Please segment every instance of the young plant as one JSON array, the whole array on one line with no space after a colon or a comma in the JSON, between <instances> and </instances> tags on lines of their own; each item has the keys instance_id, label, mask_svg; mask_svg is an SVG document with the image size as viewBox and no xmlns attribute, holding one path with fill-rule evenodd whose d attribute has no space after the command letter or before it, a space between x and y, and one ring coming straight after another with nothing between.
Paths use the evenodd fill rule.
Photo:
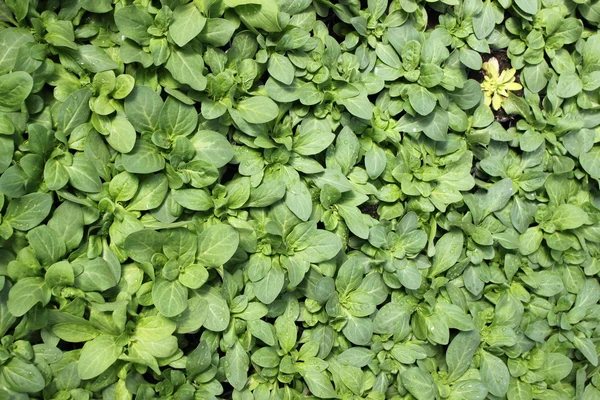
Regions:
<instances>
[{"instance_id":1,"label":"young plant","mask_svg":"<svg viewBox=\"0 0 600 400\"><path fill-rule=\"evenodd\" d=\"M487 72L485 73L484 80L481 85L484 95L484 100L486 105L491 105L494 110L500 110L505 99L509 96L509 92L521 90L522 88L521 84L517 82L515 76L516 70L512 68L500 71L499 62L495 57L491 57L487 62L483 63L482 69Z\"/></svg>"}]
</instances>

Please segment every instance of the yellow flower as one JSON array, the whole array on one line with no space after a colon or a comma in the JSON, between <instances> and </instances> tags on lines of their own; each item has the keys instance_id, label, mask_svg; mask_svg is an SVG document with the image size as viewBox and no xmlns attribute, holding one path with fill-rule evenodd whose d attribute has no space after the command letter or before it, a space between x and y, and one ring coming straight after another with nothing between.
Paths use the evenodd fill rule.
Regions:
<instances>
[{"instance_id":1,"label":"yellow flower","mask_svg":"<svg viewBox=\"0 0 600 400\"><path fill-rule=\"evenodd\" d=\"M491 105L494 110L499 110L501 107L503 102L508 96L510 91L517 91L522 89L522 87L515 79L516 69L508 69L500 72L499 64L497 59L493 57L483 64L483 70L487 72L481 85L484 95L484 100L486 105Z\"/></svg>"}]
</instances>

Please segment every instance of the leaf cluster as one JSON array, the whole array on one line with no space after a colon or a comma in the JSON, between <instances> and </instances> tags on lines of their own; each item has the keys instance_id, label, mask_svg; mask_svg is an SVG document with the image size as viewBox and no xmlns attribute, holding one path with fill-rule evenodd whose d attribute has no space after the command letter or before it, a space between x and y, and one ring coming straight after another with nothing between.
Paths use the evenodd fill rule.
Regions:
<instances>
[{"instance_id":1,"label":"leaf cluster","mask_svg":"<svg viewBox=\"0 0 600 400\"><path fill-rule=\"evenodd\" d=\"M19 400L156 399L533 400L600 399L600 191L600 1L572 0L105 0L0 0L0 398Z\"/></svg>"}]
</instances>

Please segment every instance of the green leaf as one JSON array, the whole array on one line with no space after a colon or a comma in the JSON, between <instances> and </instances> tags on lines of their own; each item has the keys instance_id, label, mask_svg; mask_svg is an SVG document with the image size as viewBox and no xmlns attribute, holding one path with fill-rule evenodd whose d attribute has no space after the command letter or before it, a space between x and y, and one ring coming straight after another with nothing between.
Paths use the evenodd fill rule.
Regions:
<instances>
[{"instance_id":1,"label":"green leaf","mask_svg":"<svg viewBox=\"0 0 600 400\"><path fill-rule=\"evenodd\" d=\"M338 396L332 385L331 381L327 375L324 371L319 371L315 369L308 369L305 373L303 377L311 393L319 398L325 399L338 398Z\"/></svg>"},{"instance_id":2,"label":"green leaf","mask_svg":"<svg viewBox=\"0 0 600 400\"><path fill-rule=\"evenodd\" d=\"M80 243L83 237L84 215L80 206L70 202L64 202L54 210L52 218L48 221L48 225L64 242L68 250L71 250L77 247Z\"/></svg>"},{"instance_id":3,"label":"green leaf","mask_svg":"<svg viewBox=\"0 0 600 400\"><path fill-rule=\"evenodd\" d=\"M337 205L337 209L339 214L344 220L351 232L360 238L367 239L369 234L369 228L370 222L367 216L361 213L357 207L341 205Z\"/></svg>"},{"instance_id":4,"label":"green leaf","mask_svg":"<svg viewBox=\"0 0 600 400\"><path fill-rule=\"evenodd\" d=\"M458 262L462 252L464 241L464 237L461 231L457 230L453 230L445 234L439 239L435 245L435 253L433 260L432 267L428 276L433 277L442 273L449 269Z\"/></svg>"},{"instance_id":5,"label":"green leaf","mask_svg":"<svg viewBox=\"0 0 600 400\"><path fill-rule=\"evenodd\" d=\"M19 50L22 46L28 43L34 43L35 39L29 30L22 28L9 27L0 31L0 74L6 74L13 70L16 62ZM11 11L5 10L9 13Z\"/></svg>"},{"instance_id":6,"label":"green leaf","mask_svg":"<svg viewBox=\"0 0 600 400\"><path fill-rule=\"evenodd\" d=\"M39 303L46 305L50 300L50 291L45 283L44 279L36 277L28 277L20 280L10 289L7 303L8 309L12 315L19 317L24 315L33 307Z\"/></svg>"},{"instance_id":7,"label":"green leaf","mask_svg":"<svg viewBox=\"0 0 600 400\"><path fill-rule=\"evenodd\" d=\"M477 52L473 50L466 46L459 48L459 54L461 63L468 68L474 70L481 70L483 62L481 55Z\"/></svg>"},{"instance_id":8,"label":"green leaf","mask_svg":"<svg viewBox=\"0 0 600 400\"><path fill-rule=\"evenodd\" d=\"M418 400L423 400L435 398L435 385L429 373L425 372L418 368L413 367L406 370L401 376L402 382L405 388Z\"/></svg>"},{"instance_id":9,"label":"green leaf","mask_svg":"<svg viewBox=\"0 0 600 400\"><path fill-rule=\"evenodd\" d=\"M277 118L279 112L279 108L275 102L269 98L264 96L252 96L254 97L249 97L237 103L236 109L238 110L245 121L255 124L267 123Z\"/></svg>"},{"instance_id":10,"label":"green leaf","mask_svg":"<svg viewBox=\"0 0 600 400\"><path fill-rule=\"evenodd\" d=\"M236 10L242 21L248 28L261 29L267 32L280 32L281 28L279 24L278 16L279 8L278 3L267 0L256 0L251 4L247 4L237 7Z\"/></svg>"},{"instance_id":11,"label":"green leaf","mask_svg":"<svg viewBox=\"0 0 600 400\"><path fill-rule=\"evenodd\" d=\"M366 95L362 94L355 97L340 99L339 102L346 107L347 111L356 117L366 120L370 120L373 116L373 106Z\"/></svg>"},{"instance_id":12,"label":"green leaf","mask_svg":"<svg viewBox=\"0 0 600 400\"><path fill-rule=\"evenodd\" d=\"M63 322L53 326L52 332L61 339L65 341L74 343L83 342L88 342L99 336L100 332L88 323Z\"/></svg>"},{"instance_id":13,"label":"green leaf","mask_svg":"<svg viewBox=\"0 0 600 400\"><path fill-rule=\"evenodd\" d=\"M309 190L304 182L298 180L287 188L285 199L285 204L297 217L303 221L307 221L311 216L313 209L312 199Z\"/></svg>"},{"instance_id":14,"label":"green leaf","mask_svg":"<svg viewBox=\"0 0 600 400\"><path fill-rule=\"evenodd\" d=\"M550 49L559 48L566 44L574 43L580 38L583 30L583 25L582 21L576 18L565 18L560 20L560 23L558 27L547 40L546 47L547 45Z\"/></svg>"},{"instance_id":15,"label":"green leaf","mask_svg":"<svg viewBox=\"0 0 600 400\"><path fill-rule=\"evenodd\" d=\"M221 332L225 330L229 324L230 318L230 312L227 303L216 289L207 286L202 286L196 293L199 297L204 300L206 304L207 315L203 325L207 329L214 332Z\"/></svg>"},{"instance_id":16,"label":"green leaf","mask_svg":"<svg viewBox=\"0 0 600 400\"><path fill-rule=\"evenodd\" d=\"M207 342L203 340L199 344L196 349L189 354L186 360L186 371L189 377L193 378L208 367L209 367L211 360L211 353L209 348Z\"/></svg>"},{"instance_id":17,"label":"green leaf","mask_svg":"<svg viewBox=\"0 0 600 400\"><path fill-rule=\"evenodd\" d=\"M119 269L115 271L112 269L110 264L102 258L99 257L89 260L81 258L73 262L74 269L82 272L75 277L75 286L85 291L96 291L101 292L109 289L115 286L120 278L120 265L117 265Z\"/></svg>"},{"instance_id":18,"label":"green leaf","mask_svg":"<svg viewBox=\"0 0 600 400\"><path fill-rule=\"evenodd\" d=\"M130 200L134 196L137 191L139 184L139 180L137 176L125 171L123 171L112 179L109 184L109 192L112 197L117 201L126 201Z\"/></svg>"},{"instance_id":19,"label":"green leaf","mask_svg":"<svg viewBox=\"0 0 600 400\"><path fill-rule=\"evenodd\" d=\"M50 194L36 192L38 193L31 193L17 199L12 200L9 204L4 215L4 220L10 222L11 226L15 229L23 231L27 231L39 225L49 214L52 207L52 197Z\"/></svg>"},{"instance_id":20,"label":"green leaf","mask_svg":"<svg viewBox=\"0 0 600 400\"><path fill-rule=\"evenodd\" d=\"M392 46L381 43L377 43L376 49L375 50L378 57L381 61L391 67L397 68L401 63L401 61L398 55Z\"/></svg>"},{"instance_id":21,"label":"green leaf","mask_svg":"<svg viewBox=\"0 0 600 400\"><path fill-rule=\"evenodd\" d=\"M61 261L50 266L47 270L45 276L46 283L51 289L55 286L61 285L72 286L74 283L74 272L72 266L66 261Z\"/></svg>"},{"instance_id":22,"label":"green leaf","mask_svg":"<svg viewBox=\"0 0 600 400\"><path fill-rule=\"evenodd\" d=\"M176 203L185 208L190 210L199 211L206 211L213 208L214 204L212 199L208 193L204 190L200 189L182 189L172 192L172 198Z\"/></svg>"},{"instance_id":23,"label":"green leaf","mask_svg":"<svg viewBox=\"0 0 600 400\"><path fill-rule=\"evenodd\" d=\"M119 64L111 58L109 56L102 48L94 45L84 45L79 47L75 58L76 58L79 64L85 69L91 72L96 73L115 69L119 68Z\"/></svg>"},{"instance_id":24,"label":"green leaf","mask_svg":"<svg viewBox=\"0 0 600 400\"><path fill-rule=\"evenodd\" d=\"M246 352L238 341L236 341L232 349L228 350L225 361L225 374L229 382L236 390L240 391L244 389L248 378L248 370L249 358Z\"/></svg>"},{"instance_id":25,"label":"green leaf","mask_svg":"<svg viewBox=\"0 0 600 400\"><path fill-rule=\"evenodd\" d=\"M193 264L188 266L182 271L180 273L178 278L181 284L191 289L197 289L203 285L207 281L209 276L208 272L205 267L197 264Z\"/></svg>"},{"instance_id":26,"label":"green leaf","mask_svg":"<svg viewBox=\"0 0 600 400\"><path fill-rule=\"evenodd\" d=\"M265 304L271 304L280 294L284 286L285 278L284 272L278 267L272 267L266 274L265 276L254 284L256 295L261 302Z\"/></svg>"},{"instance_id":27,"label":"green leaf","mask_svg":"<svg viewBox=\"0 0 600 400\"><path fill-rule=\"evenodd\" d=\"M292 63L284 56L277 53L273 53L270 57L268 63L268 71L271 76L279 81L284 84L290 85L294 79L295 69Z\"/></svg>"},{"instance_id":28,"label":"green leaf","mask_svg":"<svg viewBox=\"0 0 600 400\"><path fill-rule=\"evenodd\" d=\"M66 170L69 177L69 183L75 188L84 192L95 193L102 191L102 183L92 162L81 153L77 153L73 158L72 164L66 167Z\"/></svg>"},{"instance_id":29,"label":"green leaf","mask_svg":"<svg viewBox=\"0 0 600 400\"><path fill-rule=\"evenodd\" d=\"M507 397L512 400L531 400L533 397L532 388L530 384L522 381L517 378L511 378L511 379L507 393Z\"/></svg>"},{"instance_id":30,"label":"green leaf","mask_svg":"<svg viewBox=\"0 0 600 400\"><path fill-rule=\"evenodd\" d=\"M284 316L279 316L275 321L274 325L277 336L281 349L286 353L292 350L296 344L297 336L297 327L293 320L288 317Z\"/></svg>"},{"instance_id":31,"label":"green leaf","mask_svg":"<svg viewBox=\"0 0 600 400\"><path fill-rule=\"evenodd\" d=\"M252 362L262 367L267 368L274 368L278 366L280 361L280 358L277 353L275 349L270 347L262 347L253 353L251 357Z\"/></svg>"},{"instance_id":32,"label":"green leaf","mask_svg":"<svg viewBox=\"0 0 600 400\"><path fill-rule=\"evenodd\" d=\"M234 154L233 148L227 139L227 137L214 131L206 130L199 130L190 140L196 152L196 158L212 163L216 168L220 168L226 165L233 158Z\"/></svg>"},{"instance_id":33,"label":"green leaf","mask_svg":"<svg viewBox=\"0 0 600 400\"><path fill-rule=\"evenodd\" d=\"M158 126L160 112L163 106L163 102L160 96L153 90L146 86L135 86L125 100L124 105L125 112L129 120L136 130L139 133L154 132Z\"/></svg>"},{"instance_id":34,"label":"green leaf","mask_svg":"<svg viewBox=\"0 0 600 400\"><path fill-rule=\"evenodd\" d=\"M454 400L481 400L486 398L488 391L486 385L478 379L470 379L462 381L455 384L452 389L452 393L449 399Z\"/></svg>"},{"instance_id":35,"label":"green leaf","mask_svg":"<svg viewBox=\"0 0 600 400\"><path fill-rule=\"evenodd\" d=\"M209 18L206 22L204 28L198 37L202 41L217 47L223 46L229 42L236 28L236 27L229 19L215 18Z\"/></svg>"},{"instance_id":36,"label":"green leaf","mask_svg":"<svg viewBox=\"0 0 600 400\"><path fill-rule=\"evenodd\" d=\"M519 252L524 255L529 255L535 252L540 246L543 239L543 235L539 227L528 227L527 231L520 235L519 240Z\"/></svg>"},{"instance_id":37,"label":"green leaf","mask_svg":"<svg viewBox=\"0 0 600 400\"><path fill-rule=\"evenodd\" d=\"M371 360L376 356L371 350L365 348L359 347L352 347L342 353L338 357L338 361L343 364L355 366L361 368L367 366Z\"/></svg>"},{"instance_id":38,"label":"green leaf","mask_svg":"<svg viewBox=\"0 0 600 400\"><path fill-rule=\"evenodd\" d=\"M126 154L123 154L121 160L126 171L135 174L149 174L163 170L165 166L165 160L157 150L155 146L152 145L144 140L137 140L132 150Z\"/></svg>"},{"instance_id":39,"label":"green leaf","mask_svg":"<svg viewBox=\"0 0 600 400\"><path fill-rule=\"evenodd\" d=\"M165 102L163 107L159 115L159 128L164 132L171 137L178 136L186 136L192 133L196 127L198 122L198 114L194 107L183 103L177 100L173 97L169 96Z\"/></svg>"},{"instance_id":40,"label":"green leaf","mask_svg":"<svg viewBox=\"0 0 600 400\"><path fill-rule=\"evenodd\" d=\"M57 235L57 232L45 225L41 225L31 230L27 234L27 239L30 245L33 249L38 259L42 265L50 265L60 260L66 254L66 246L61 237Z\"/></svg>"},{"instance_id":41,"label":"green leaf","mask_svg":"<svg viewBox=\"0 0 600 400\"><path fill-rule=\"evenodd\" d=\"M503 209L508 203L511 198L515 193L515 191L512 180L509 178L504 178L490 187L483 202L484 209L482 213L482 219L489 215L489 214Z\"/></svg>"},{"instance_id":42,"label":"green leaf","mask_svg":"<svg viewBox=\"0 0 600 400\"><path fill-rule=\"evenodd\" d=\"M515 0L516 5L522 10L527 13L531 15L535 15L538 12L539 8L539 4L538 0Z\"/></svg>"},{"instance_id":43,"label":"green leaf","mask_svg":"<svg viewBox=\"0 0 600 400\"><path fill-rule=\"evenodd\" d=\"M495 27L495 19L494 8L491 2L484 2L483 7L480 12L473 19L473 29L475 34L478 39L483 39L492 33Z\"/></svg>"},{"instance_id":44,"label":"green leaf","mask_svg":"<svg viewBox=\"0 0 600 400\"><path fill-rule=\"evenodd\" d=\"M5 137L0 137L0 173L4 173L11 164L14 152L14 145L13 141L9 138Z\"/></svg>"},{"instance_id":45,"label":"green leaf","mask_svg":"<svg viewBox=\"0 0 600 400\"><path fill-rule=\"evenodd\" d=\"M463 87L451 93L451 97L454 102L463 110L468 110L478 105L482 97L482 92L480 84L476 80L470 79L465 82Z\"/></svg>"},{"instance_id":46,"label":"green leaf","mask_svg":"<svg viewBox=\"0 0 600 400\"><path fill-rule=\"evenodd\" d=\"M0 98L0 110L5 111L16 111L20 110L23 103L30 93L33 87L33 79L27 72L19 71L0 76L0 91L3 95Z\"/></svg>"},{"instance_id":47,"label":"green leaf","mask_svg":"<svg viewBox=\"0 0 600 400\"><path fill-rule=\"evenodd\" d=\"M528 65L523 68L521 75L523 81L528 89L535 93L538 93L545 88L548 82L546 75L549 69L548 65L544 60L541 63L533 65Z\"/></svg>"},{"instance_id":48,"label":"green leaf","mask_svg":"<svg viewBox=\"0 0 600 400\"><path fill-rule=\"evenodd\" d=\"M425 135L433 140L438 141L445 141L447 136L449 124L449 118L447 112L443 111L441 108L437 107L434 112L430 114L425 117L419 117L419 122Z\"/></svg>"},{"instance_id":49,"label":"green leaf","mask_svg":"<svg viewBox=\"0 0 600 400\"><path fill-rule=\"evenodd\" d=\"M275 346L275 338L274 329L272 325L260 320L255 321L247 321L249 331L252 335L260 340L266 344L270 346Z\"/></svg>"},{"instance_id":50,"label":"green leaf","mask_svg":"<svg viewBox=\"0 0 600 400\"><path fill-rule=\"evenodd\" d=\"M257 187L251 189L250 197L246 205L248 207L266 207L273 204L284 197L286 192L286 187L284 183L278 180L269 180L264 182Z\"/></svg>"},{"instance_id":51,"label":"green leaf","mask_svg":"<svg viewBox=\"0 0 600 400\"><path fill-rule=\"evenodd\" d=\"M564 73L559 76L558 83L555 91L557 96L564 98L569 98L575 96L582 91L582 82L580 78L576 75L572 73Z\"/></svg>"},{"instance_id":52,"label":"green leaf","mask_svg":"<svg viewBox=\"0 0 600 400\"><path fill-rule=\"evenodd\" d=\"M173 12L173 19L171 24L169 27L169 34L177 46L183 47L198 35L204 27L206 23L206 19L200 12L194 3L189 3L189 4L178 6Z\"/></svg>"},{"instance_id":53,"label":"green leaf","mask_svg":"<svg viewBox=\"0 0 600 400\"><path fill-rule=\"evenodd\" d=\"M187 308L188 304L187 300L188 296L188 289L178 281L170 281L165 279L159 278L154 284L152 291L152 298L156 307L160 313L166 317L173 317L179 315Z\"/></svg>"},{"instance_id":54,"label":"green leaf","mask_svg":"<svg viewBox=\"0 0 600 400\"><path fill-rule=\"evenodd\" d=\"M449 381L455 381L463 375L471 365L474 356L481 342L481 338L478 331L472 330L473 331L459 332L450 343L446 355L446 362L448 366L448 377Z\"/></svg>"},{"instance_id":55,"label":"green leaf","mask_svg":"<svg viewBox=\"0 0 600 400\"><path fill-rule=\"evenodd\" d=\"M311 236L309 240L306 244L306 248L299 252L298 255L302 258L312 263L316 263L329 260L336 256L341 249L342 245L340 238L333 233L322 230L317 230L315 234Z\"/></svg>"},{"instance_id":56,"label":"green leaf","mask_svg":"<svg viewBox=\"0 0 600 400\"><path fill-rule=\"evenodd\" d=\"M367 152L365 155L365 166L367 173L371 179L376 179L382 174L385 169L387 160L386 159L386 155L383 149L382 150L379 146L373 145Z\"/></svg>"},{"instance_id":57,"label":"green leaf","mask_svg":"<svg viewBox=\"0 0 600 400\"><path fill-rule=\"evenodd\" d=\"M573 342L575 346L594 367L598 366L598 354L595 345L592 340L588 338L575 336Z\"/></svg>"},{"instance_id":58,"label":"green leaf","mask_svg":"<svg viewBox=\"0 0 600 400\"><path fill-rule=\"evenodd\" d=\"M480 364L482 379L486 384L490 393L496 396L501 397L505 396L508 390L510 377L509 371L505 363L501 359L494 355L485 351L481 351L481 366Z\"/></svg>"},{"instance_id":59,"label":"green leaf","mask_svg":"<svg viewBox=\"0 0 600 400\"><path fill-rule=\"evenodd\" d=\"M57 128L67 134L71 133L78 126L88 121L90 110L88 104L92 94L88 88L83 88L71 93L60 106L57 115Z\"/></svg>"},{"instance_id":60,"label":"green leaf","mask_svg":"<svg viewBox=\"0 0 600 400\"><path fill-rule=\"evenodd\" d=\"M337 136L335 144L335 159L342 169L343 173L348 173L358 159L360 148L360 144L354 132L345 126Z\"/></svg>"},{"instance_id":61,"label":"green leaf","mask_svg":"<svg viewBox=\"0 0 600 400\"><path fill-rule=\"evenodd\" d=\"M328 148L334 140L335 136L332 132L329 122L323 119L312 118L304 119L300 127L300 134L294 138L293 149L296 153L307 156L317 154Z\"/></svg>"},{"instance_id":62,"label":"green leaf","mask_svg":"<svg viewBox=\"0 0 600 400\"><path fill-rule=\"evenodd\" d=\"M168 180L164 174L156 174L152 175L146 176L140 180L139 188L136 194L130 202L128 206L128 210L149 210L158 207L163 201L167 193L168 187Z\"/></svg>"},{"instance_id":63,"label":"green leaf","mask_svg":"<svg viewBox=\"0 0 600 400\"><path fill-rule=\"evenodd\" d=\"M313 179L316 185L323 190L324 185L329 185L343 193L350 191L354 188L353 187L344 174L342 174L340 170L328 168L323 172L317 175L315 175Z\"/></svg>"},{"instance_id":64,"label":"green leaf","mask_svg":"<svg viewBox=\"0 0 600 400\"><path fill-rule=\"evenodd\" d=\"M589 223L589 218L586 212L577 206L569 204L562 204L555 209L550 220L558 230L562 230L575 229L585 224Z\"/></svg>"},{"instance_id":65,"label":"green leaf","mask_svg":"<svg viewBox=\"0 0 600 400\"><path fill-rule=\"evenodd\" d=\"M233 255L238 248L239 240L239 235L235 229L228 225L224 224L218 224L207 228L202 232L198 238L198 249L197 260L204 265L212 267L217 267L226 263Z\"/></svg>"},{"instance_id":66,"label":"green leaf","mask_svg":"<svg viewBox=\"0 0 600 400\"><path fill-rule=\"evenodd\" d=\"M109 134L106 138L107 142L112 148L121 153L129 153L134 147L136 140L136 133L134 128L128 120L122 117L118 116L111 120L109 130Z\"/></svg>"},{"instance_id":67,"label":"green leaf","mask_svg":"<svg viewBox=\"0 0 600 400\"><path fill-rule=\"evenodd\" d=\"M369 343L373 334L373 324L370 318L363 318L348 316L346 325L342 331L345 337L352 343L359 346L363 346Z\"/></svg>"},{"instance_id":68,"label":"green leaf","mask_svg":"<svg viewBox=\"0 0 600 400\"><path fill-rule=\"evenodd\" d=\"M265 84L265 89L270 98L280 103L290 103L300 99L300 89L302 85L301 81L297 78L293 80L291 84L284 84L273 78L269 78Z\"/></svg>"},{"instance_id":69,"label":"green leaf","mask_svg":"<svg viewBox=\"0 0 600 400\"><path fill-rule=\"evenodd\" d=\"M127 236L124 243L124 247L127 255L137 262L150 262L152 256L156 253L160 253L165 238L158 232L150 230L140 230Z\"/></svg>"},{"instance_id":70,"label":"green leaf","mask_svg":"<svg viewBox=\"0 0 600 400\"><path fill-rule=\"evenodd\" d=\"M129 6L123 7L115 11L114 17L118 30L126 37L136 42L141 45L146 45L152 36L148 33L148 28L152 25L153 21L152 16L147 11L140 7L133 5Z\"/></svg>"},{"instance_id":71,"label":"green leaf","mask_svg":"<svg viewBox=\"0 0 600 400\"><path fill-rule=\"evenodd\" d=\"M449 327L446 321L447 321L445 317L438 313L435 313L429 317L425 317L425 323L427 331L427 338L433 342L443 345L448 344L449 340Z\"/></svg>"},{"instance_id":72,"label":"green leaf","mask_svg":"<svg viewBox=\"0 0 600 400\"><path fill-rule=\"evenodd\" d=\"M546 355L545 366L547 366L545 376L546 374L546 380L550 383L555 383L560 381L570 374L573 367L573 362L566 356L562 354L558 353L551 353Z\"/></svg>"},{"instance_id":73,"label":"green leaf","mask_svg":"<svg viewBox=\"0 0 600 400\"><path fill-rule=\"evenodd\" d=\"M196 91L202 91L206 88L207 80L203 73L204 62L202 57L199 53L187 48L173 49L166 65L167 70L172 74L173 78L181 83L189 86Z\"/></svg>"},{"instance_id":74,"label":"green leaf","mask_svg":"<svg viewBox=\"0 0 600 400\"><path fill-rule=\"evenodd\" d=\"M163 316L158 315L154 316L144 317L137 321L135 331L135 336L141 340L149 342L153 342L160 341L167 338L175 332L176 328L176 324Z\"/></svg>"},{"instance_id":75,"label":"green leaf","mask_svg":"<svg viewBox=\"0 0 600 400\"><path fill-rule=\"evenodd\" d=\"M436 99L434 95L425 88L421 86L417 85L412 85L409 90L408 93L410 104L417 113L421 115L425 116L429 114L434 110L436 103Z\"/></svg>"},{"instance_id":76,"label":"green leaf","mask_svg":"<svg viewBox=\"0 0 600 400\"><path fill-rule=\"evenodd\" d=\"M9 389L20 393L35 393L41 391L46 385L44 378L36 366L22 360L18 357L14 357L7 363L3 365L1 376Z\"/></svg>"},{"instance_id":77,"label":"green leaf","mask_svg":"<svg viewBox=\"0 0 600 400\"><path fill-rule=\"evenodd\" d=\"M78 373L80 378L85 380L94 378L98 376L116 362L122 352L122 348L117 345L115 336L107 335L101 335L84 344L78 362Z\"/></svg>"},{"instance_id":78,"label":"green leaf","mask_svg":"<svg viewBox=\"0 0 600 400\"><path fill-rule=\"evenodd\" d=\"M374 333L402 336L400 335L408 333L410 316L407 310L398 305L393 303L389 303L380 308L377 313L374 320Z\"/></svg>"},{"instance_id":79,"label":"green leaf","mask_svg":"<svg viewBox=\"0 0 600 400\"><path fill-rule=\"evenodd\" d=\"M596 146L586 153L580 155L580 161L583 168L591 177L595 179L600 180L600 146Z\"/></svg>"}]
</instances>

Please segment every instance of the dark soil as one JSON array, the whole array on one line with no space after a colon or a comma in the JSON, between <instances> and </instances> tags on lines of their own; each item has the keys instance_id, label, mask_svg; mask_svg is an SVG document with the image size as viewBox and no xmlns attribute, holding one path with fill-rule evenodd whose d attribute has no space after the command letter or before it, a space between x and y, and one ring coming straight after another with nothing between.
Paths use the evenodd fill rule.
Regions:
<instances>
[{"instance_id":1,"label":"dark soil","mask_svg":"<svg viewBox=\"0 0 600 400\"><path fill-rule=\"evenodd\" d=\"M507 129L514 124L511 123L514 121L515 117L514 115L510 115L505 113L505 111L501 108L498 110L493 112L495 116L495 120L500 123Z\"/></svg>"},{"instance_id":2,"label":"dark soil","mask_svg":"<svg viewBox=\"0 0 600 400\"><path fill-rule=\"evenodd\" d=\"M436 11L437 10L429 9L431 10L427 10L427 15L428 19L427 26L427 31L432 30L438 25L439 21L440 12Z\"/></svg>"},{"instance_id":3,"label":"dark soil","mask_svg":"<svg viewBox=\"0 0 600 400\"><path fill-rule=\"evenodd\" d=\"M363 214L371 215L370 216L377 220L379 220L379 215L377 211L377 205L364 204L358 207Z\"/></svg>"},{"instance_id":4,"label":"dark soil","mask_svg":"<svg viewBox=\"0 0 600 400\"><path fill-rule=\"evenodd\" d=\"M498 60L500 69L502 72L502 70L511 68L511 64L510 60L507 55L506 50L502 49L500 50L493 50L491 55L487 57L486 62L488 58L494 57Z\"/></svg>"}]
</instances>

